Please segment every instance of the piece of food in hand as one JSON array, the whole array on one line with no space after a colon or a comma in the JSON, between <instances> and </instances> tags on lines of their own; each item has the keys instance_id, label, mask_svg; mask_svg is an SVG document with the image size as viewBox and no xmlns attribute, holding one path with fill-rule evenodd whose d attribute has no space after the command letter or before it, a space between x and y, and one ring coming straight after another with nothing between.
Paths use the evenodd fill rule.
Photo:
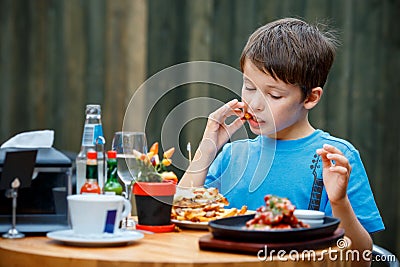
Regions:
<instances>
[{"instance_id":1,"label":"piece of food in hand","mask_svg":"<svg viewBox=\"0 0 400 267\"><path fill-rule=\"evenodd\" d=\"M257 209L254 218L246 222L246 228L256 230L274 230L281 229L304 228L309 228L309 225L305 224L297 219L297 218L294 214L295 207L287 198L283 198L271 195L264 196L265 206L262 206Z\"/></svg>"},{"instance_id":2,"label":"piece of food in hand","mask_svg":"<svg viewBox=\"0 0 400 267\"><path fill-rule=\"evenodd\" d=\"M244 115L244 119L248 120L252 119L253 116L249 113L247 111Z\"/></svg>"}]
</instances>

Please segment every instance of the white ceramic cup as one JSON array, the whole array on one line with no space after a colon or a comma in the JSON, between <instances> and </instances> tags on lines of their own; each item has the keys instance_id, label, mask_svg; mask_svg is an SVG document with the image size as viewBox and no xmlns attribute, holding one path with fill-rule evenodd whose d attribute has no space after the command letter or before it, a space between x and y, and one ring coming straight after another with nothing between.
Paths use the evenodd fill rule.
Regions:
<instances>
[{"instance_id":1,"label":"white ceramic cup","mask_svg":"<svg viewBox=\"0 0 400 267\"><path fill-rule=\"evenodd\" d=\"M67 198L70 217L71 218L72 228L75 234L84 235L92 234L96 235L100 235L104 233L114 233L117 231L120 221L130 215L131 211L131 206L130 202L121 196L113 195L83 194L81 195L69 195Z\"/></svg>"}]
</instances>

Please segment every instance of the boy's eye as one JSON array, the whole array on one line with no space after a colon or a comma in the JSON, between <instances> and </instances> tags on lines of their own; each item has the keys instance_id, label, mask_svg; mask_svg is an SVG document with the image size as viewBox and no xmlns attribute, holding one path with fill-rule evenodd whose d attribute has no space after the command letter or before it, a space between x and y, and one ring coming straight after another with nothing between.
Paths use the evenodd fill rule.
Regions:
<instances>
[{"instance_id":1,"label":"boy's eye","mask_svg":"<svg viewBox=\"0 0 400 267\"><path fill-rule=\"evenodd\" d=\"M252 87L245 86L245 89L248 90L256 90L256 88L252 88Z\"/></svg>"},{"instance_id":2,"label":"boy's eye","mask_svg":"<svg viewBox=\"0 0 400 267\"><path fill-rule=\"evenodd\" d=\"M283 97L282 96L274 95L273 94L269 94L271 98L275 99L279 99Z\"/></svg>"}]
</instances>

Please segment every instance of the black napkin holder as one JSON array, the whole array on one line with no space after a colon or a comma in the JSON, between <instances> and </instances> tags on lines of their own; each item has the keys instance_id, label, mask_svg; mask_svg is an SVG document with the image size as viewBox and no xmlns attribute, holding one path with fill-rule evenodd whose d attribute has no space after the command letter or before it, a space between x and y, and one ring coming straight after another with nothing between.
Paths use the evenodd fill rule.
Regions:
<instances>
[{"instance_id":1,"label":"black napkin holder","mask_svg":"<svg viewBox=\"0 0 400 267\"><path fill-rule=\"evenodd\" d=\"M69 228L67 201L66 196L72 194L72 161L65 155L54 148L38 148L36 158L33 174L31 180L24 179L18 191L17 208L17 217L16 219L18 230L27 234L44 234L50 231L60 230ZM4 163L7 151L21 151L30 149L18 148L5 148L0 150L0 232L5 232L10 228L11 222L11 200L5 196L6 188L9 188L9 177L2 178Z\"/></svg>"}]
</instances>

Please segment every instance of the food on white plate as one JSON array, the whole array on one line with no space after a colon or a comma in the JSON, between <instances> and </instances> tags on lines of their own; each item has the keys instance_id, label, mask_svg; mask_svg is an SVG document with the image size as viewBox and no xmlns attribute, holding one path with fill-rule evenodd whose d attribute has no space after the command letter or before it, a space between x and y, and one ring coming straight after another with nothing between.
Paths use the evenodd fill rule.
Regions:
<instances>
[{"instance_id":1,"label":"food on white plate","mask_svg":"<svg viewBox=\"0 0 400 267\"><path fill-rule=\"evenodd\" d=\"M239 209L235 208L225 208L225 206L229 204L228 200L221 194L219 192L217 188L188 188L190 189L177 190L177 194L175 194L171 215L171 219L182 221L199 222L208 222L212 220L233 216L246 214L247 210L247 206L243 206Z\"/></svg>"},{"instance_id":2,"label":"food on white plate","mask_svg":"<svg viewBox=\"0 0 400 267\"><path fill-rule=\"evenodd\" d=\"M262 206L257 209L254 218L246 222L246 229L255 230L277 230L299 228L309 228L310 226L306 224L301 221L294 215L295 207L287 198L283 198L271 195L266 195L264 198L265 202L265 206Z\"/></svg>"},{"instance_id":3,"label":"food on white plate","mask_svg":"<svg viewBox=\"0 0 400 267\"><path fill-rule=\"evenodd\" d=\"M184 207L190 207L192 208L197 207L201 207L206 205L218 203L222 205L229 205L228 200L221 194L219 192L217 188L206 188L192 187L194 188L181 189L177 189L177 192L174 197L174 201L173 206Z\"/></svg>"}]
</instances>

